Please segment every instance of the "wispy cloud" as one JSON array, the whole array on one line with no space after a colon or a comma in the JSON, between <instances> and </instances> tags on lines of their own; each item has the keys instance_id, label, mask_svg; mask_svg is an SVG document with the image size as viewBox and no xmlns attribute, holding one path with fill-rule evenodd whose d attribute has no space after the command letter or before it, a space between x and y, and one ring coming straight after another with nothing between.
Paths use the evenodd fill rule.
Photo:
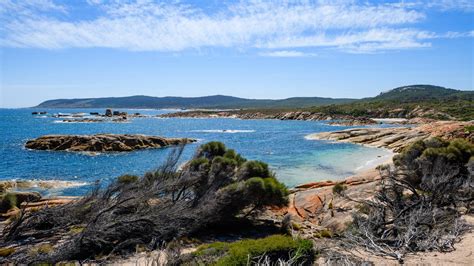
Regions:
<instances>
[{"instance_id":1,"label":"wispy cloud","mask_svg":"<svg viewBox=\"0 0 474 266\"><path fill-rule=\"evenodd\" d=\"M277 51L273 51L263 52L259 53L259 55L267 57L313 57L318 55L315 53L310 53L292 50L279 50Z\"/></svg>"},{"instance_id":2,"label":"wispy cloud","mask_svg":"<svg viewBox=\"0 0 474 266\"><path fill-rule=\"evenodd\" d=\"M209 47L247 49L261 49L259 54L265 56L303 56L312 54L294 50L301 47L310 48L329 48L347 52L359 52L366 53L384 51L428 47L432 44L428 41L437 35L414 27L427 17L423 12L405 5L360 3L346 0L332 1L311 1L299 3L287 2L248 1L222 6L218 10L211 13L198 7L180 3L165 4L146 0L131 2L96 0L88 0L89 6L97 11L98 15L92 18L72 19L65 14L69 7L57 5L50 0L28 0L21 4L8 0L0 0L0 9L4 10L1 15L4 23L1 33L1 45L11 47L30 47L51 49L66 48L83 48L98 47L124 49L135 51L151 51L172 52ZM455 2L459 5L470 5L463 1L442 1Z\"/></svg>"}]
</instances>

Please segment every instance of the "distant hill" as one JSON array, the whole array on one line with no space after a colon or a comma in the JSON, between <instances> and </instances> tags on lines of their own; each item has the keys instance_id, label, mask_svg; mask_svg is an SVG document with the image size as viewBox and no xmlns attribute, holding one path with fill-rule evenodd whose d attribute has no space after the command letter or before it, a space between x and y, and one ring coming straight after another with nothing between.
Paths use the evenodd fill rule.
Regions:
<instances>
[{"instance_id":1,"label":"distant hill","mask_svg":"<svg viewBox=\"0 0 474 266\"><path fill-rule=\"evenodd\" d=\"M444 100L469 99L474 100L474 91L463 91L436 86L430 85L410 85L396 88L391 90L387 92L384 92L377 96L373 98L365 99L373 102L373 100L378 101L382 100L391 101L396 101L408 103L409 102L429 101L440 100Z\"/></svg>"},{"instance_id":2,"label":"distant hill","mask_svg":"<svg viewBox=\"0 0 474 266\"><path fill-rule=\"evenodd\" d=\"M349 103L342 104L322 106L310 108L311 111L332 114L373 117L395 117L400 118L423 117L439 119L447 119L470 120L474 120L474 91L464 91L429 85L411 85L396 88L382 93L377 96L363 99Z\"/></svg>"},{"instance_id":3,"label":"distant hill","mask_svg":"<svg viewBox=\"0 0 474 266\"><path fill-rule=\"evenodd\" d=\"M223 109L252 108L287 108L319 106L323 105L345 103L353 101L355 99L338 99L315 97L298 97L279 100L259 99L248 99L229 96L217 95L212 96L198 97L160 97L140 96L118 97L96 98L72 99L61 99L49 100L41 103L36 107L47 108L153 108L157 109L168 108L194 108Z\"/></svg>"},{"instance_id":4,"label":"distant hill","mask_svg":"<svg viewBox=\"0 0 474 266\"><path fill-rule=\"evenodd\" d=\"M180 108L191 109L195 108L212 109L252 109L267 112L274 112L278 109L305 109L309 111L322 113L372 117L426 117L440 119L474 120L474 91L464 91L430 85L411 85L395 88L373 97L361 99L340 99L316 97L297 97L279 100L261 99L249 99L219 95L200 97L161 97L139 96L119 97L48 100L36 106L42 108L152 108L156 109L169 108Z\"/></svg>"}]
</instances>

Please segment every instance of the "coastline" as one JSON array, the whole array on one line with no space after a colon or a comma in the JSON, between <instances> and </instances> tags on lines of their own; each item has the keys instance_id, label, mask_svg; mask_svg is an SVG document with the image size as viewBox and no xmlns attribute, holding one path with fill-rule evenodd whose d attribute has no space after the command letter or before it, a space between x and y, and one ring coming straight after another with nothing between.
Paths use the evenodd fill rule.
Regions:
<instances>
[{"instance_id":1,"label":"coastline","mask_svg":"<svg viewBox=\"0 0 474 266\"><path fill-rule=\"evenodd\" d=\"M384 128L377 127L367 128L353 128L336 131L315 133L307 135L305 138L311 140L321 140L359 144L379 148L387 148L395 152L399 152L414 142L420 141L435 137L447 140L451 140L457 138L463 138L474 143L474 133L465 129L474 124L471 122L449 121L438 121L419 125L415 127L406 127Z\"/></svg>"},{"instance_id":2,"label":"coastline","mask_svg":"<svg viewBox=\"0 0 474 266\"><path fill-rule=\"evenodd\" d=\"M387 151L389 154L375 158L376 159L369 160L363 165L362 165L355 169L355 173L358 174L362 174L365 172L370 171L375 169L380 165L388 164L392 163L392 161L393 157L398 153L396 153L388 149L383 148L379 148L377 149L382 149Z\"/></svg>"}]
</instances>

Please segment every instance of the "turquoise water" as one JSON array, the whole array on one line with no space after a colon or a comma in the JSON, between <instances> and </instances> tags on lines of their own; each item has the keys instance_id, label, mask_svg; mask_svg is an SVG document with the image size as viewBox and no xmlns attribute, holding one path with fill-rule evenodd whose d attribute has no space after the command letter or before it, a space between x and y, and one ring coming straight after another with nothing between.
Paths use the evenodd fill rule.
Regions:
<instances>
[{"instance_id":1,"label":"turquoise water","mask_svg":"<svg viewBox=\"0 0 474 266\"><path fill-rule=\"evenodd\" d=\"M140 175L158 166L172 149L162 149L144 150L127 153L100 154L95 156L68 152L36 151L24 149L24 144L27 140L47 134L76 134L121 133L155 135L169 137L185 137L199 139L198 143L188 145L185 149L183 161L191 158L199 144L214 140L222 141L229 147L234 149L249 159L257 159L267 162L280 180L290 187L303 183L331 179L341 179L354 173L355 169L364 167L368 161L387 155L388 151L349 144L334 143L304 139L311 133L343 129L349 127L331 126L324 122L306 121L254 120L224 119L197 119L175 118L171 119L149 118L137 118L128 123L58 123L61 119L43 116L32 116L31 111L46 111L50 114L54 113L91 112L104 112L104 109L85 109L77 110L55 109L0 109L0 180L14 179L19 180L53 180L71 181L79 186L62 187L42 192L60 195L80 195L86 193L96 181L106 184L118 176L127 173ZM131 112L139 112L153 115L168 112L161 110L123 110Z\"/></svg>"}]
</instances>

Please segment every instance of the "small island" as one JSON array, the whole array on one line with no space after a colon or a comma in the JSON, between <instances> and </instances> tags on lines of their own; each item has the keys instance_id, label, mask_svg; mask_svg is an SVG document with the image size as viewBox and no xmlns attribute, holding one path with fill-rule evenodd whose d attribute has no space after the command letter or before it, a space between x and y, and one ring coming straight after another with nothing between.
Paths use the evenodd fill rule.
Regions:
<instances>
[{"instance_id":1,"label":"small island","mask_svg":"<svg viewBox=\"0 0 474 266\"><path fill-rule=\"evenodd\" d=\"M64 151L81 152L125 152L143 149L156 148L161 148L169 146L183 145L197 141L193 139L183 138L167 138L156 136L150 136L135 134L136 135L126 134L97 134L95 135L50 135L42 136L36 139L27 141L25 147L29 149L42 150Z\"/></svg>"}]
</instances>

